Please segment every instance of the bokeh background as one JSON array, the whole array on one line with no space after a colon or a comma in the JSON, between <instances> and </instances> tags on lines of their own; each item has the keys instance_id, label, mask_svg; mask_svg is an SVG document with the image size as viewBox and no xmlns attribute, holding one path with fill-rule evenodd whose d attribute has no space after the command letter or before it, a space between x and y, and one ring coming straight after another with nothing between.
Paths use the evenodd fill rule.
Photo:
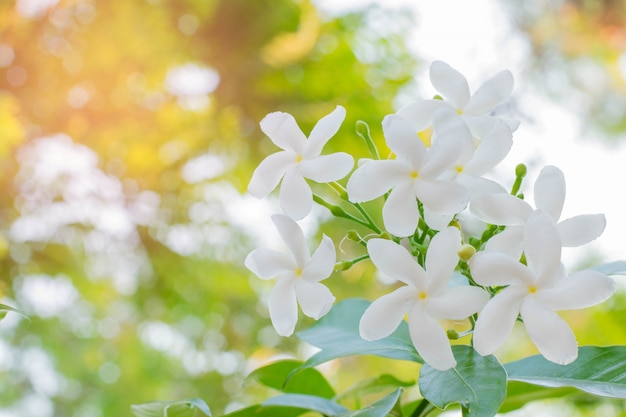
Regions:
<instances>
[{"instance_id":1,"label":"bokeh background","mask_svg":"<svg viewBox=\"0 0 626 417\"><path fill-rule=\"evenodd\" d=\"M443 59L467 75L473 88L499 69L510 68L517 79L514 94L502 111L523 120L511 155L500 173L512 181L512 166L527 161L531 172L525 189L531 189L533 175L547 162L562 167L568 179L567 213L606 212L610 225L601 241L567 255L568 267L577 268L596 262L626 259L624 211L626 108L626 12L624 2L609 0L572 0L523 2L500 0L391 1L305 0L0 0L0 302L21 309L30 319L10 312L0 323L0 417L83 417L130 416L130 403L200 397L219 415L267 397L268 392L244 381L247 372L279 356L305 358L311 351L293 338L278 338L270 324L265 303L271 284L255 279L243 266L243 258L252 249L276 240L269 217L277 208L276 202L262 203L244 193L253 168L275 148L257 127L264 114L281 109L294 115L305 132L339 103L349 110L345 123L326 149L368 155L354 128L356 120L365 120L381 145L380 120L412 99L433 95L426 73L432 59ZM563 314L576 330L580 344L626 344L626 297L621 289L612 300L590 310ZM625 416L625 403L575 396L528 407L514 415L577 416ZM323 371L339 389L382 370L394 372L400 379L415 380L418 368L365 358L330 363ZM357 296L372 299L389 290L364 263L326 282L339 299ZM339 243L348 227L319 209L305 225L314 245L323 231ZM498 354L505 361L536 353L521 332Z\"/></svg>"}]
</instances>

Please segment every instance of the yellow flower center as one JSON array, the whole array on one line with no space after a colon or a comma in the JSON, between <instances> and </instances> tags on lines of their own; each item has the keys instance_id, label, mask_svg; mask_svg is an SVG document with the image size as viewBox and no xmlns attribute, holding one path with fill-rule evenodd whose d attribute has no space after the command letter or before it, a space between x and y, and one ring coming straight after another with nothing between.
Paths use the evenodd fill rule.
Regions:
<instances>
[{"instance_id":1,"label":"yellow flower center","mask_svg":"<svg viewBox=\"0 0 626 417\"><path fill-rule=\"evenodd\" d=\"M463 109L458 109L456 110L457 114L462 115L463 113Z\"/></svg>"},{"instance_id":2,"label":"yellow flower center","mask_svg":"<svg viewBox=\"0 0 626 417\"><path fill-rule=\"evenodd\" d=\"M531 294L535 294L537 291L538 290L536 286L534 285L530 285L528 288L529 293Z\"/></svg>"},{"instance_id":3,"label":"yellow flower center","mask_svg":"<svg viewBox=\"0 0 626 417\"><path fill-rule=\"evenodd\" d=\"M426 299L428 295L427 294L426 292L422 291L418 294L418 298L421 300L422 300Z\"/></svg>"},{"instance_id":4,"label":"yellow flower center","mask_svg":"<svg viewBox=\"0 0 626 417\"><path fill-rule=\"evenodd\" d=\"M297 155L295 161L297 163L301 162L303 159L304 158L300 155Z\"/></svg>"},{"instance_id":5,"label":"yellow flower center","mask_svg":"<svg viewBox=\"0 0 626 417\"><path fill-rule=\"evenodd\" d=\"M302 268L297 268L294 272L294 273L296 276L297 277L301 277L302 273L303 273Z\"/></svg>"},{"instance_id":6,"label":"yellow flower center","mask_svg":"<svg viewBox=\"0 0 626 417\"><path fill-rule=\"evenodd\" d=\"M464 168L463 166L459 165L455 168L455 169L457 173L459 173L463 172Z\"/></svg>"},{"instance_id":7,"label":"yellow flower center","mask_svg":"<svg viewBox=\"0 0 626 417\"><path fill-rule=\"evenodd\" d=\"M417 179L419 177L419 173L415 170L414 170L410 173L410 177L413 179Z\"/></svg>"}]
</instances>

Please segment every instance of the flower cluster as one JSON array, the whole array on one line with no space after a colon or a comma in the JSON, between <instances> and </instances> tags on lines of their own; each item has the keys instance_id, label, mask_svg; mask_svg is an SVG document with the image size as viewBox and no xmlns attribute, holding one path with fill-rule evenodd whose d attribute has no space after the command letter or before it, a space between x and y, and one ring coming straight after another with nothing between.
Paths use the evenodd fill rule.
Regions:
<instances>
[{"instance_id":1,"label":"flower cluster","mask_svg":"<svg viewBox=\"0 0 626 417\"><path fill-rule=\"evenodd\" d=\"M280 335L291 336L297 323L298 304L305 315L318 319L329 311L335 299L322 281L334 272L369 258L379 272L403 284L374 301L361 317L359 329L362 339L375 340L389 336L406 317L413 345L425 362L442 371L457 365L442 320L468 320L473 346L480 355L491 354L508 338L517 319L522 321L531 340L548 360L561 364L571 363L578 356L575 335L555 311L582 308L602 302L616 290L612 279L591 269L568 275L561 261L562 247L585 245L604 231L605 220L602 214L582 215L560 221L565 195L565 179L560 169L548 165L541 172L534 186L534 209L519 192L526 168L519 165L512 191L484 176L508 155L517 122L494 115L494 108L508 99L514 86L510 71L499 71L472 94L464 75L439 60L430 67L430 80L441 96L413 102L383 119L382 126L389 157L381 159L372 139L364 134L373 158L360 160L355 171L353 158L347 153L321 154L326 143L336 134L347 113L341 105L319 121L307 138L291 115L279 112L268 114L260 123L262 131L282 150L263 160L252 176L248 190L254 197L265 198L280 184L279 201L284 214L275 214L272 218L289 253L257 248L248 255L244 264L262 279L278 278L268 302L273 326ZM333 241L327 235L311 256L303 233L296 222L310 214L314 199L336 215L353 221L368 231L367 237L357 239L365 244L366 255L337 263ZM353 213L314 194L306 179L319 183L330 183ZM382 228L360 203L383 197ZM484 232L473 236L464 225L467 220L484 224ZM345 188L337 182L351 173Z\"/></svg>"}]
</instances>

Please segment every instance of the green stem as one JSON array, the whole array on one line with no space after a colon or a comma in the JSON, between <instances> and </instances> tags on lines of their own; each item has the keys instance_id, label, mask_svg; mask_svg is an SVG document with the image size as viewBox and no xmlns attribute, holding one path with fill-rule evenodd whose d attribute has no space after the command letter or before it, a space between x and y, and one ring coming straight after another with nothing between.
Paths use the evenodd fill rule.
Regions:
<instances>
[{"instance_id":1,"label":"green stem","mask_svg":"<svg viewBox=\"0 0 626 417\"><path fill-rule=\"evenodd\" d=\"M328 208L334 216L347 219L355 222L363 226L371 228L370 224L348 213L342 208L333 204L328 202L319 195L313 194L313 200L317 203L324 207Z\"/></svg>"},{"instance_id":2,"label":"green stem","mask_svg":"<svg viewBox=\"0 0 626 417\"><path fill-rule=\"evenodd\" d=\"M425 399L424 398L410 416L411 417L422 417L427 415L432 411L436 408L429 402Z\"/></svg>"},{"instance_id":3,"label":"green stem","mask_svg":"<svg viewBox=\"0 0 626 417\"><path fill-rule=\"evenodd\" d=\"M379 234L383 231L375 223L367 211L363 208L361 204L357 203L350 202L347 197L347 190L340 184L336 182L328 183L334 191L338 193L340 197L347 201L355 207L363 217L368 224L363 223L362 224Z\"/></svg>"},{"instance_id":4,"label":"green stem","mask_svg":"<svg viewBox=\"0 0 626 417\"><path fill-rule=\"evenodd\" d=\"M378 160L380 159L379 153L373 140L371 137L370 130L368 124L360 120L356 122L356 134L364 140L373 159Z\"/></svg>"}]
</instances>

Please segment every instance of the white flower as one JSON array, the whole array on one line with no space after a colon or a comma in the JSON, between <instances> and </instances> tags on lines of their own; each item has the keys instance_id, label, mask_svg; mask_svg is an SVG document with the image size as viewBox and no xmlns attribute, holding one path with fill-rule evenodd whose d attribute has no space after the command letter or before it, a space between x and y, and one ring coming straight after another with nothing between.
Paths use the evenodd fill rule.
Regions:
<instances>
[{"instance_id":1,"label":"white flower","mask_svg":"<svg viewBox=\"0 0 626 417\"><path fill-rule=\"evenodd\" d=\"M485 133L492 129L494 123L498 120L504 121L514 131L519 123L506 119L488 115L496 106L507 100L513 89L513 77L509 70L500 71L482 84L472 96L466 79L461 73L442 61L434 61L430 68L430 81L437 90L446 100L420 100L410 103L398 111L397 114L409 121L428 146L429 135L432 129L432 119L436 110L442 107L450 108L459 113L468 125L474 136L481 139Z\"/></svg>"},{"instance_id":2,"label":"white flower","mask_svg":"<svg viewBox=\"0 0 626 417\"><path fill-rule=\"evenodd\" d=\"M448 284L458 262L457 253L461 244L459 229L450 227L441 231L432 239L426 257L426 271L421 267L405 248L391 241L382 239L370 239L367 246L372 261L381 272L406 284L392 292L379 298L368 307L361 319L359 328L361 337L367 340L376 340L389 336L398 326L407 313L411 339L417 351L426 362L436 369L445 370L454 367L456 363L446 333L437 321L439 319L462 320L481 309L488 299L488 294L478 287L464 286L449 287Z\"/></svg>"},{"instance_id":3,"label":"white flower","mask_svg":"<svg viewBox=\"0 0 626 417\"><path fill-rule=\"evenodd\" d=\"M387 144L397 157L391 160L372 160L364 163L353 173L346 185L350 201L355 202L369 201L382 195L391 189L382 211L384 224L388 231L397 236L408 236L413 234L418 224L419 214L417 199L421 201L425 209L435 214L451 216L463 210L469 200L469 193L463 186L452 181L439 179L440 175L457 161L463 150L463 145L467 142L469 133L462 122L449 121L456 115L448 109L443 109L435 114L435 131L432 146L427 149L421 141L416 138L413 130L407 122L397 115L387 115L383 121L383 129Z\"/></svg>"},{"instance_id":4,"label":"white flower","mask_svg":"<svg viewBox=\"0 0 626 417\"><path fill-rule=\"evenodd\" d=\"M289 254L264 248L254 250L245 258L245 266L263 280L278 278L269 298L269 313L273 325L279 335L290 336L294 331L298 316L297 304L299 304L304 314L317 320L328 312L335 300L328 288L318 282L329 277L333 271L336 260L335 248L331 239L324 235L321 243L312 256L309 254L303 233L297 223L289 217L281 214L274 214L272 219L282 239L289 250Z\"/></svg>"},{"instance_id":5,"label":"white flower","mask_svg":"<svg viewBox=\"0 0 626 417\"><path fill-rule=\"evenodd\" d=\"M508 286L490 300L480 314L474 330L473 343L478 353L485 355L493 353L510 335L517 317L521 315L528 334L540 352L546 359L559 364L569 364L577 358L577 344L573 333L565 321L558 316L555 311L583 308L605 301L615 290L614 280L596 271L588 270L575 273L568 277L561 262L561 240L553 221L547 213L540 210L533 213L527 221L524 231L524 249L527 265L522 264L516 259L501 253L491 252L479 252L470 259L469 264L473 279L479 284L487 286Z\"/></svg>"},{"instance_id":6,"label":"white flower","mask_svg":"<svg viewBox=\"0 0 626 417\"><path fill-rule=\"evenodd\" d=\"M607 223L603 214L580 215L559 221L564 203L566 191L565 180L562 171L553 166L547 166L542 169L534 185L534 198L536 208L545 211L557 225L557 229L563 246L568 247L580 246L589 242L601 235ZM479 195L471 200L470 211L484 223L508 226L505 230L491 238L485 247L486 251L496 251L508 254L517 259L522 251L523 226L534 210L528 203L512 195L504 194Z\"/></svg>"},{"instance_id":7,"label":"white flower","mask_svg":"<svg viewBox=\"0 0 626 417\"><path fill-rule=\"evenodd\" d=\"M260 123L261 130L279 147L283 150L273 154L264 159L254 172L248 187L249 193L258 198L264 198L282 181L279 196L279 201L284 212L294 219L301 219L311 211L313 201L312 191L305 178L321 183L336 181L344 177L351 171L354 164L353 159L349 154L342 152L325 155L320 155L325 144L336 133L344 119L346 113L344 107L338 106L334 111L320 120L315 126L307 139L291 114L276 112L268 114Z\"/></svg>"}]
</instances>

